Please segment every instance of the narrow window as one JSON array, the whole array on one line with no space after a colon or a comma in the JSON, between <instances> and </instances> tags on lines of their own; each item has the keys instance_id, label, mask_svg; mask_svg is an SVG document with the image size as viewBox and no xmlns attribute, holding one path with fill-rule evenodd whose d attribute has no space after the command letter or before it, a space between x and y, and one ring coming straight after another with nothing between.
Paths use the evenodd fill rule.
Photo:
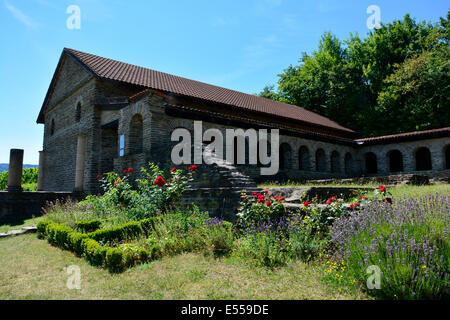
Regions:
<instances>
[{"instance_id":1,"label":"narrow window","mask_svg":"<svg viewBox=\"0 0 450 320\"><path fill-rule=\"evenodd\" d=\"M119 144L119 155L120 157L124 156L125 150L125 135L121 134L123 135L120 135Z\"/></svg>"},{"instance_id":2,"label":"narrow window","mask_svg":"<svg viewBox=\"0 0 450 320\"><path fill-rule=\"evenodd\" d=\"M78 122L79 122L81 118L81 104L79 101L76 108L75 121Z\"/></svg>"},{"instance_id":3,"label":"narrow window","mask_svg":"<svg viewBox=\"0 0 450 320\"><path fill-rule=\"evenodd\" d=\"M53 136L55 131L55 120L53 119L52 118L50 130L50 135Z\"/></svg>"}]
</instances>

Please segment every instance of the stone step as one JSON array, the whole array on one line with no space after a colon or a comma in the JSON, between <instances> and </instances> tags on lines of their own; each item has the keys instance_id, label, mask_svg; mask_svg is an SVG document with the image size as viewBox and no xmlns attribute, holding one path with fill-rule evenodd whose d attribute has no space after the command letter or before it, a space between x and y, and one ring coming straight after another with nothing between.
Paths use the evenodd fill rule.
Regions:
<instances>
[{"instance_id":1,"label":"stone step","mask_svg":"<svg viewBox=\"0 0 450 320\"><path fill-rule=\"evenodd\" d=\"M0 233L0 238L5 237L16 235L24 234L25 233L36 232L37 230L38 229L34 226L30 227L23 227L19 230L12 230L5 233Z\"/></svg>"}]
</instances>

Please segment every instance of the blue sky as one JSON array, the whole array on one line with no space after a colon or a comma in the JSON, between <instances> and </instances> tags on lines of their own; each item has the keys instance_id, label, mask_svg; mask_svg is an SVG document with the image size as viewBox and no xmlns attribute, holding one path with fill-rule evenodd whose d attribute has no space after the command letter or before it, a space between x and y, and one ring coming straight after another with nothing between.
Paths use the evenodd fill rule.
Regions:
<instances>
[{"instance_id":1,"label":"blue sky","mask_svg":"<svg viewBox=\"0 0 450 320\"><path fill-rule=\"evenodd\" d=\"M296 64L302 52L310 52L315 49L323 32L330 31L343 40L351 32L357 32L364 37L369 30L365 24L369 16L366 12L368 5L377 5L381 11L381 22L387 22L403 17L407 12L418 19L436 22L440 16L445 16L450 6L448 0L419 1L415 0L369 0L304 0L225 0L175 0L169 1L121 0L0 0L0 21L2 44L0 52L0 163L9 162L9 148L21 148L25 150L25 163L38 164L38 151L42 149L43 125L36 125L36 119L63 47L67 47L248 93L257 93L266 85L276 83L278 73L291 64ZM67 29L66 22L70 15L65 12L70 5L77 5L81 10L81 29Z\"/></svg>"}]
</instances>

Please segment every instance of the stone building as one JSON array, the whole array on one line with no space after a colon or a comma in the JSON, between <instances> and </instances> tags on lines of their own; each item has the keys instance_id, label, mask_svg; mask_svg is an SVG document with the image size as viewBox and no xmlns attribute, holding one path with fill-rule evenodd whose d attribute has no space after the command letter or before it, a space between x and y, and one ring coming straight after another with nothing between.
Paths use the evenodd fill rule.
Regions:
<instances>
[{"instance_id":1,"label":"stone building","mask_svg":"<svg viewBox=\"0 0 450 320\"><path fill-rule=\"evenodd\" d=\"M43 148L40 158L41 179L40 186L43 190L99 192L99 184L96 177L100 173L132 167L136 170L150 161L166 166L172 166L170 155L173 146L179 142L171 142L171 133L177 128L186 128L192 132L194 120L203 121L203 129L216 128L224 132L228 128L280 129L279 155L280 169L276 176L260 176L259 165L233 165L226 162L200 166L200 175L196 183L196 188L231 188L238 189L256 187L255 183L264 179L273 181L282 179L301 180L412 173L441 174L449 176L450 160L450 128L407 133L373 138L357 139L357 133L331 120L299 107L187 79L65 48L62 53L37 120L45 126Z\"/></svg>"}]
</instances>

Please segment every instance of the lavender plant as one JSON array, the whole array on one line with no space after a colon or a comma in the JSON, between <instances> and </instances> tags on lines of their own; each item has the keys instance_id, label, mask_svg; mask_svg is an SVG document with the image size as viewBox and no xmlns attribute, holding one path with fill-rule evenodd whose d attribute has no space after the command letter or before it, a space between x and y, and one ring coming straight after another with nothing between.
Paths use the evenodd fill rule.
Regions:
<instances>
[{"instance_id":1,"label":"lavender plant","mask_svg":"<svg viewBox=\"0 0 450 320\"><path fill-rule=\"evenodd\" d=\"M450 195L428 195L417 199L398 199L392 205L388 202L372 202L362 208L358 214L342 218L335 222L331 230L331 238L334 245L334 259L338 261L344 261L350 274L362 284L366 284L367 276L366 271L369 266L376 265L381 269L381 285L379 290L375 289L371 290L373 294L383 298L398 299L437 299L450 297Z\"/></svg>"}]
</instances>

